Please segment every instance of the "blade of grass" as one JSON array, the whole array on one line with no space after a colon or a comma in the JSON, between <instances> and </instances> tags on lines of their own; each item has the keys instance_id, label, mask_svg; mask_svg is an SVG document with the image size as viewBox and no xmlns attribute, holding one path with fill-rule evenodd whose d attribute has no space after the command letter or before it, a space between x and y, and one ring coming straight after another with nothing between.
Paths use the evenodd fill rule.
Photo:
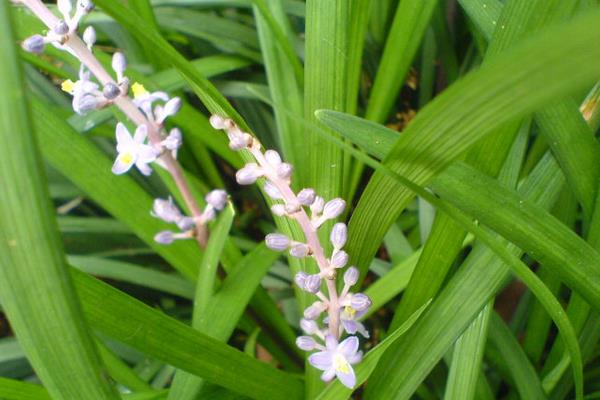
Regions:
<instances>
[{"instance_id":1,"label":"blade of grass","mask_svg":"<svg viewBox=\"0 0 600 400\"><path fill-rule=\"evenodd\" d=\"M232 205L229 204L220 214L217 222L211 231L211 235L209 239L200 265L198 277L196 284L194 299L194 304L192 318L192 327L204 333L203 327L213 321L207 319L206 312L212 300L217 274L217 270L223 249L233 222L234 212ZM202 379L181 370L177 370L173 379L172 385L169 391L169 398L178 400L195 399L202 384Z\"/></svg>"},{"instance_id":2,"label":"blade of grass","mask_svg":"<svg viewBox=\"0 0 600 400\"><path fill-rule=\"evenodd\" d=\"M175 320L102 282L74 269L71 272L81 299L86 319L93 327L101 332L145 353L150 356L203 378L208 381L253 398L286 399L300 399L302 395L302 386L299 380L292 376L260 362L229 346Z\"/></svg>"},{"instance_id":3,"label":"blade of grass","mask_svg":"<svg viewBox=\"0 0 600 400\"><path fill-rule=\"evenodd\" d=\"M388 34L385 47L375 79L366 112L367 119L379 122L385 122L415 56L437 4L437 0L405 0L399 2L390 31Z\"/></svg>"},{"instance_id":4,"label":"blade of grass","mask_svg":"<svg viewBox=\"0 0 600 400\"><path fill-rule=\"evenodd\" d=\"M68 272L57 225L54 217L38 146L31 124L13 32L10 3L3 1L0 5L0 54L3 61L0 66L0 89L3 94L0 98L0 179L4 188L0 193L0 294L3 310L7 315L25 353L41 379L56 399L70 399L82 396L91 399L117 399L116 393L104 376L105 372L95 348L81 311L74 288Z\"/></svg>"}]
</instances>

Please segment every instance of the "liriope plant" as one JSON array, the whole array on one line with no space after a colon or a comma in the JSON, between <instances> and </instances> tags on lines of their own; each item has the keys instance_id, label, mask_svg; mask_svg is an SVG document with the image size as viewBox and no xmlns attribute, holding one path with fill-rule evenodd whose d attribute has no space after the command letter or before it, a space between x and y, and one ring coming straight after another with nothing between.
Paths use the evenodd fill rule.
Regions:
<instances>
[{"instance_id":1,"label":"liriope plant","mask_svg":"<svg viewBox=\"0 0 600 400\"><path fill-rule=\"evenodd\" d=\"M126 74L127 62L124 53L115 52L112 58L114 77L104 69L92 52L96 39L94 26L86 26L80 39L78 32L82 18L95 8L91 0L78 0L73 8L72 0L57 0L57 7L62 18L56 17L41 0L25 0L20 2L34 13L49 29L45 35L36 34L24 40L21 47L28 52L41 53L47 43L69 53L80 62L79 79L74 82L70 79L62 82L61 89L72 95L72 106L74 111L81 115L113 105L117 106L136 127L133 136L124 123L117 123L115 132L117 156L111 171L117 175L125 173L135 166L144 175L149 176L152 172L151 163L156 163L170 173L191 214L185 217L170 199L155 199L152 215L168 223L176 224L180 232L167 230L156 233L155 240L160 243L169 244L178 239L195 238L202 248L207 244L207 223L215 218L217 211L223 209L227 201L227 193L219 189L210 192L206 197L207 206L202 210L194 197L177 160L177 152L182 143L182 132L176 127L167 132L164 125L167 118L176 115L182 104L178 97L170 98L166 92L149 92L138 82L131 83Z\"/></svg>"}]
</instances>

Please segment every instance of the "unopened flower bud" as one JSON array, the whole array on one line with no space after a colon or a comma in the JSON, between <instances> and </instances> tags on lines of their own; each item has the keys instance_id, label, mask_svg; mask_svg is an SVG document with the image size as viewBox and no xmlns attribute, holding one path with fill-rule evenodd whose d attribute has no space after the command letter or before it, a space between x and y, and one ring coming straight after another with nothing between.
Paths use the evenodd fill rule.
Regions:
<instances>
[{"instance_id":1,"label":"unopened flower bud","mask_svg":"<svg viewBox=\"0 0 600 400\"><path fill-rule=\"evenodd\" d=\"M308 276L308 274L302 271L301 271L294 275L294 281L299 288L304 288L305 282Z\"/></svg>"},{"instance_id":2,"label":"unopened flower bud","mask_svg":"<svg viewBox=\"0 0 600 400\"><path fill-rule=\"evenodd\" d=\"M319 214L323 211L324 205L325 203L323 198L319 196L316 196L313 203L311 204L310 209L313 214Z\"/></svg>"},{"instance_id":3,"label":"unopened flower bud","mask_svg":"<svg viewBox=\"0 0 600 400\"><path fill-rule=\"evenodd\" d=\"M371 306L372 302L368 296L362 293L356 293L358 294L353 294L350 300L350 306L356 310L358 311L362 311L367 309Z\"/></svg>"},{"instance_id":4,"label":"unopened flower bud","mask_svg":"<svg viewBox=\"0 0 600 400\"><path fill-rule=\"evenodd\" d=\"M154 240L158 243L161 244L171 244L175 239L172 231L162 231L160 232L154 236Z\"/></svg>"},{"instance_id":5,"label":"unopened flower bud","mask_svg":"<svg viewBox=\"0 0 600 400\"><path fill-rule=\"evenodd\" d=\"M341 250L335 252L331 258L331 266L334 268L338 269L343 267L347 264L349 256L348 255L345 251Z\"/></svg>"},{"instance_id":6,"label":"unopened flower bud","mask_svg":"<svg viewBox=\"0 0 600 400\"><path fill-rule=\"evenodd\" d=\"M73 108L76 113L80 115L83 115L90 111L95 110L101 107L102 103L100 99L94 95L84 95L82 96L75 96L73 99Z\"/></svg>"},{"instance_id":7,"label":"unopened flower bud","mask_svg":"<svg viewBox=\"0 0 600 400\"><path fill-rule=\"evenodd\" d=\"M276 167L280 164L282 163L281 157L280 156L278 152L274 150L266 150L264 154L265 158L269 164L270 164L274 167Z\"/></svg>"},{"instance_id":8,"label":"unopened flower bud","mask_svg":"<svg viewBox=\"0 0 600 400\"><path fill-rule=\"evenodd\" d=\"M151 215L164 221L168 223L175 223L184 216L182 214L180 211L170 198L167 200L158 198L153 201L153 208L151 212Z\"/></svg>"},{"instance_id":9,"label":"unopened flower bud","mask_svg":"<svg viewBox=\"0 0 600 400\"><path fill-rule=\"evenodd\" d=\"M300 320L300 326L301 328L306 334L311 335L318 331L320 329L319 328L316 322L312 319L304 319L304 318Z\"/></svg>"},{"instance_id":10,"label":"unopened flower bud","mask_svg":"<svg viewBox=\"0 0 600 400\"><path fill-rule=\"evenodd\" d=\"M257 179L263 175L263 170L257 164L253 163L249 163L245 166L236 173L236 181L241 185L246 185L253 184Z\"/></svg>"},{"instance_id":11,"label":"unopened flower bud","mask_svg":"<svg viewBox=\"0 0 600 400\"><path fill-rule=\"evenodd\" d=\"M79 0L78 5L78 7L82 9L86 14L90 13L95 7L94 3L92 1L88 0Z\"/></svg>"},{"instance_id":12,"label":"unopened flower bud","mask_svg":"<svg viewBox=\"0 0 600 400\"><path fill-rule=\"evenodd\" d=\"M95 29L91 26L88 26L84 31L83 35L83 39L87 46L90 48L95 44L97 38Z\"/></svg>"},{"instance_id":13,"label":"unopened flower bud","mask_svg":"<svg viewBox=\"0 0 600 400\"><path fill-rule=\"evenodd\" d=\"M208 193L205 198L206 202L216 209L221 211L227 203L228 199L228 195L226 191L220 189L216 189Z\"/></svg>"},{"instance_id":14,"label":"unopened flower bud","mask_svg":"<svg viewBox=\"0 0 600 400\"><path fill-rule=\"evenodd\" d=\"M347 240L347 228L346 224L342 223L336 223L333 227L330 234L330 240L335 249L341 249L345 244Z\"/></svg>"},{"instance_id":15,"label":"unopened flower bud","mask_svg":"<svg viewBox=\"0 0 600 400\"><path fill-rule=\"evenodd\" d=\"M313 204L315 200L316 194L314 190L314 189L309 188L305 188L300 191L297 195L298 200L302 205L309 206Z\"/></svg>"},{"instance_id":16,"label":"unopened flower bud","mask_svg":"<svg viewBox=\"0 0 600 400\"><path fill-rule=\"evenodd\" d=\"M37 34L25 39L22 43L22 48L26 51L32 53L38 54L43 52L45 45L44 39L41 35Z\"/></svg>"},{"instance_id":17,"label":"unopened flower bud","mask_svg":"<svg viewBox=\"0 0 600 400\"><path fill-rule=\"evenodd\" d=\"M118 97L121 93L121 92L119 88L115 83L110 82L106 84L105 83L103 90L103 96L109 100L113 100Z\"/></svg>"},{"instance_id":18,"label":"unopened flower bud","mask_svg":"<svg viewBox=\"0 0 600 400\"><path fill-rule=\"evenodd\" d=\"M291 246L289 253L294 257L298 258L302 258L306 257L309 253L310 247L303 243L296 243Z\"/></svg>"},{"instance_id":19,"label":"unopened flower bud","mask_svg":"<svg viewBox=\"0 0 600 400\"><path fill-rule=\"evenodd\" d=\"M358 280L360 274L358 269L356 267L352 266L348 268L344 274L343 278L344 280L344 284L347 286L351 286L355 285Z\"/></svg>"},{"instance_id":20,"label":"unopened flower bud","mask_svg":"<svg viewBox=\"0 0 600 400\"><path fill-rule=\"evenodd\" d=\"M283 251L287 249L290 245L291 241L288 237L282 234L272 233L267 235L265 239L267 247L273 250L279 251Z\"/></svg>"},{"instance_id":21,"label":"unopened flower bud","mask_svg":"<svg viewBox=\"0 0 600 400\"><path fill-rule=\"evenodd\" d=\"M282 163L277 166L277 176L283 179L286 179L290 177L293 171L293 168L291 164L286 163Z\"/></svg>"},{"instance_id":22,"label":"unopened flower bud","mask_svg":"<svg viewBox=\"0 0 600 400\"><path fill-rule=\"evenodd\" d=\"M313 274L315 275L308 275L306 279L305 280L303 289L308 292L313 293L317 293L320 289L321 283L321 279L319 275L317 274Z\"/></svg>"},{"instance_id":23,"label":"unopened flower bud","mask_svg":"<svg viewBox=\"0 0 600 400\"><path fill-rule=\"evenodd\" d=\"M306 351L310 351L315 349L316 347L316 343L314 339L312 337L308 336L299 336L296 340L296 344L299 349Z\"/></svg>"},{"instance_id":24,"label":"unopened flower bud","mask_svg":"<svg viewBox=\"0 0 600 400\"><path fill-rule=\"evenodd\" d=\"M195 221L193 217L181 217L176 223L179 229L183 230L181 231L186 231L191 229L195 225ZM209 220L214 219L214 218L215 217L211 218L208 216L204 215L205 220ZM214 210L210 210L213 211L214 214Z\"/></svg>"},{"instance_id":25,"label":"unopened flower bud","mask_svg":"<svg viewBox=\"0 0 600 400\"><path fill-rule=\"evenodd\" d=\"M226 128L225 118L221 117L220 115L214 114L209 118L209 122L213 128L217 130L221 130Z\"/></svg>"},{"instance_id":26,"label":"unopened flower bud","mask_svg":"<svg viewBox=\"0 0 600 400\"><path fill-rule=\"evenodd\" d=\"M59 20L56 24L53 29L53 32L58 35L66 35L69 31L69 27L67 23L63 20Z\"/></svg>"},{"instance_id":27,"label":"unopened flower bud","mask_svg":"<svg viewBox=\"0 0 600 400\"><path fill-rule=\"evenodd\" d=\"M290 215L298 212L299 210L300 212L300 206L299 204L294 202L295 203L286 203L285 205L285 209L286 213Z\"/></svg>"},{"instance_id":28,"label":"unopened flower bud","mask_svg":"<svg viewBox=\"0 0 600 400\"><path fill-rule=\"evenodd\" d=\"M314 320L318 318L321 315L323 311L323 304L320 302L315 302L310 306L305 309L303 314L306 319L310 320Z\"/></svg>"},{"instance_id":29,"label":"unopened flower bud","mask_svg":"<svg viewBox=\"0 0 600 400\"><path fill-rule=\"evenodd\" d=\"M285 215L286 215L286 213L285 206L282 204L275 204L271 206L271 210L274 215L281 217Z\"/></svg>"},{"instance_id":30,"label":"unopened flower bud","mask_svg":"<svg viewBox=\"0 0 600 400\"><path fill-rule=\"evenodd\" d=\"M124 72L127 67L127 61L123 53L119 52L115 52L113 55L112 60L112 69L116 72L118 77L119 77L119 81L122 77Z\"/></svg>"},{"instance_id":31,"label":"unopened flower bud","mask_svg":"<svg viewBox=\"0 0 600 400\"><path fill-rule=\"evenodd\" d=\"M336 198L331 200L324 205L323 212L323 216L327 219L332 219L336 218L343 213L346 204L344 200L340 198Z\"/></svg>"},{"instance_id":32,"label":"unopened flower bud","mask_svg":"<svg viewBox=\"0 0 600 400\"><path fill-rule=\"evenodd\" d=\"M279 190L271 181L267 181L266 183L265 181L264 189L267 194L273 199L278 200L284 198Z\"/></svg>"},{"instance_id":33,"label":"unopened flower bud","mask_svg":"<svg viewBox=\"0 0 600 400\"><path fill-rule=\"evenodd\" d=\"M247 148L250 142L248 141L246 136L242 135L230 135L230 139L229 144L230 149L237 151Z\"/></svg>"},{"instance_id":34,"label":"unopened flower bud","mask_svg":"<svg viewBox=\"0 0 600 400\"><path fill-rule=\"evenodd\" d=\"M176 114L180 110L182 103L180 97L176 97L169 100L160 111L157 116L156 120L158 124L162 124L167 118Z\"/></svg>"}]
</instances>

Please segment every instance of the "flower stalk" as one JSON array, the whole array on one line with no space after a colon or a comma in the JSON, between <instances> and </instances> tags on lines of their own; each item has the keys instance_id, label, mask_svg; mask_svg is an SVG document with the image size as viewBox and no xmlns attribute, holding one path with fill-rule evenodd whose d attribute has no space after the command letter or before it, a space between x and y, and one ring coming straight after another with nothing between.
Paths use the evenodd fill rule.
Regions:
<instances>
[{"instance_id":1,"label":"flower stalk","mask_svg":"<svg viewBox=\"0 0 600 400\"><path fill-rule=\"evenodd\" d=\"M363 324L357 320L366 313L372 301L362 293L351 293L350 289L358 280L358 270L352 266L345 271L343 289L338 293L336 283L338 271L346 266L349 256L343 249L347 239L347 226L343 223L336 223L331 230L330 239L333 249L331 256L327 257L319 238L318 231L326 221L336 219L344 212L345 200L338 198L326 202L310 188L303 189L296 194L290 187L293 166L282 161L280 155L274 150L263 151L261 144L248 133L244 132L230 119L213 114L209 119L213 128L226 131L230 142L230 148L237 151L246 150L253 156L255 162L248 163L235 174L237 182L244 185L253 184L260 178L265 178L264 190L276 203L270 208L275 215L290 218L297 221L304 235L305 243L293 240L282 234L274 233L267 235L266 243L269 248L279 251L288 251L291 256L299 258L312 257L315 261L319 271L314 274L299 272L294 279L299 288L316 296L317 300L304 311L304 317L300 322L301 329L308 335L298 337L296 345L304 351L320 350L309 357L309 363L323 372L321 379L329 381L336 377L346 386L353 388L357 381L351 364L359 363L363 354L358 349L358 336L350 336L340 342L343 332L353 335L358 333L368 339L369 335ZM324 280L327 293L320 291ZM328 327L321 329L320 322ZM321 317L325 311L327 316Z\"/></svg>"},{"instance_id":2,"label":"flower stalk","mask_svg":"<svg viewBox=\"0 0 600 400\"><path fill-rule=\"evenodd\" d=\"M45 42L49 42L57 48L65 50L74 56L81 62L80 79L84 86L79 107L75 106L77 92L74 93L74 109L78 112L113 104L119 108L138 128L144 127L148 139L155 152L154 157L146 157L146 164L154 159L164 166L172 177L180 193L196 224L194 230L194 236L201 248L205 248L208 235L203 212L193 195L181 168L169 146L165 146L163 121L166 114L155 118L128 96L129 90L129 82L123 75L125 61L122 53L116 53L113 59L113 67L117 73L117 80L113 79L92 53L89 41L96 38L93 31L86 30L86 43L77 34L77 25L82 16L91 11L93 4L90 0L78 1L74 17L69 16L71 9L71 0L58 0L59 11L63 14L64 19L58 19L41 0L19 0L51 30L41 44L37 34L25 41L23 46L26 50L38 52ZM89 72L93 75L103 87L103 101L94 102L93 98L99 95L89 80ZM136 154L127 151L121 161L132 165ZM170 106L168 101L161 111ZM140 170L144 173L143 166Z\"/></svg>"}]
</instances>

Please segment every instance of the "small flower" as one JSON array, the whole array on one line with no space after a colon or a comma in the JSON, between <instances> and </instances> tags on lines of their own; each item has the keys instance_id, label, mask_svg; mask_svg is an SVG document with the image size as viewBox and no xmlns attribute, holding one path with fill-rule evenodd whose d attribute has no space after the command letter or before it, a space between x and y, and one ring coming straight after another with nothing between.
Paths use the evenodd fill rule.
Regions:
<instances>
[{"instance_id":1,"label":"small flower","mask_svg":"<svg viewBox=\"0 0 600 400\"><path fill-rule=\"evenodd\" d=\"M315 200L316 194L314 190L314 189L309 188L305 188L300 191L297 195L297 200L298 198L299 203L305 206L309 206L313 204Z\"/></svg>"},{"instance_id":2,"label":"small flower","mask_svg":"<svg viewBox=\"0 0 600 400\"><path fill-rule=\"evenodd\" d=\"M38 54L42 53L45 47L46 41L44 37L38 34L37 34L25 39L22 43L22 48L26 51L32 53Z\"/></svg>"},{"instance_id":3,"label":"small flower","mask_svg":"<svg viewBox=\"0 0 600 400\"><path fill-rule=\"evenodd\" d=\"M294 243L291 247L289 252L293 257L298 258L303 258L307 256L310 252L310 247L307 245L303 243Z\"/></svg>"},{"instance_id":4,"label":"small flower","mask_svg":"<svg viewBox=\"0 0 600 400\"><path fill-rule=\"evenodd\" d=\"M270 181L266 181L264 186L264 190L272 199L277 200L282 199L283 197L281 193L277 187Z\"/></svg>"},{"instance_id":5,"label":"small flower","mask_svg":"<svg viewBox=\"0 0 600 400\"><path fill-rule=\"evenodd\" d=\"M360 274L358 269L356 267L352 266L348 268L344 274L343 278L344 280L344 284L349 287L355 285L358 280Z\"/></svg>"},{"instance_id":6,"label":"small flower","mask_svg":"<svg viewBox=\"0 0 600 400\"><path fill-rule=\"evenodd\" d=\"M320 370L324 371L321 377L321 379L327 382L336 377L347 387L352 389L356 384L356 377L352 365L358 363L362 358L362 353L358 351L359 342L357 337L353 336L349 337L340 343L331 335L326 335L326 350L312 354L308 359L310 364Z\"/></svg>"},{"instance_id":7,"label":"small flower","mask_svg":"<svg viewBox=\"0 0 600 400\"><path fill-rule=\"evenodd\" d=\"M168 136L160 144L170 151L175 152L180 148L182 144L182 135L181 131L177 128L172 128L169 132ZM176 158L176 154L174 154L174 158Z\"/></svg>"},{"instance_id":8,"label":"small flower","mask_svg":"<svg viewBox=\"0 0 600 400\"><path fill-rule=\"evenodd\" d=\"M164 221L168 223L177 223L183 216L181 212L173 202L172 197L167 200L156 198L153 203L153 208L151 212L151 215Z\"/></svg>"},{"instance_id":9,"label":"small flower","mask_svg":"<svg viewBox=\"0 0 600 400\"><path fill-rule=\"evenodd\" d=\"M364 325L360 322L358 320L366 313L368 309L366 309L359 311L350 306L344 306L340 315L340 319L343 327L345 331L349 334L353 334L360 333L364 337L368 339L370 336Z\"/></svg>"},{"instance_id":10,"label":"small flower","mask_svg":"<svg viewBox=\"0 0 600 400\"><path fill-rule=\"evenodd\" d=\"M161 125L167 118L176 114L180 110L182 103L180 97L175 97L175 98L168 100L166 104L162 108L159 113L157 111L156 122Z\"/></svg>"},{"instance_id":11,"label":"small flower","mask_svg":"<svg viewBox=\"0 0 600 400\"><path fill-rule=\"evenodd\" d=\"M313 216L320 214L323 210L325 203L323 198L319 196L316 196L313 202L310 206L310 210L311 210Z\"/></svg>"},{"instance_id":12,"label":"small flower","mask_svg":"<svg viewBox=\"0 0 600 400\"><path fill-rule=\"evenodd\" d=\"M316 321L308 319L301 319L300 321L300 325L301 329L307 334L310 335L315 334L319 332L319 328L316 322Z\"/></svg>"},{"instance_id":13,"label":"small flower","mask_svg":"<svg viewBox=\"0 0 600 400\"><path fill-rule=\"evenodd\" d=\"M228 199L228 195L226 191L220 189L216 189L208 193L205 198L206 202L217 210L222 210L227 203Z\"/></svg>"},{"instance_id":14,"label":"small flower","mask_svg":"<svg viewBox=\"0 0 600 400\"><path fill-rule=\"evenodd\" d=\"M345 301L346 305L350 305L354 309L357 311L361 311L366 310L371 306L372 302L368 296L362 293L355 294L351 294L349 301Z\"/></svg>"},{"instance_id":15,"label":"small flower","mask_svg":"<svg viewBox=\"0 0 600 400\"><path fill-rule=\"evenodd\" d=\"M296 344L298 348L305 351L309 351L314 350L317 346L317 344L313 338L309 336L299 336L296 340Z\"/></svg>"},{"instance_id":16,"label":"small flower","mask_svg":"<svg viewBox=\"0 0 600 400\"><path fill-rule=\"evenodd\" d=\"M331 200L324 205L323 212L323 217L326 219L332 219L336 218L343 213L346 204L344 200L340 198L336 198Z\"/></svg>"},{"instance_id":17,"label":"small flower","mask_svg":"<svg viewBox=\"0 0 600 400\"><path fill-rule=\"evenodd\" d=\"M330 263L331 267L332 267L337 269L342 268L347 264L349 258L348 254L344 251L340 250L335 252L331 258Z\"/></svg>"},{"instance_id":18,"label":"small flower","mask_svg":"<svg viewBox=\"0 0 600 400\"><path fill-rule=\"evenodd\" d=\"M63 20L59 20L56 24L52 30L56 35L61 36L67 35L69 32L69 27L67 23Z\"/></svg>"},{"instance_id":19,"label":"small flower","mask_svg":"<svg viewBox=\"0 0 600 400\"><path fill-rule=\"evenodd\" d=\"M327 307L327 305L320 301L317 301L305 309L303 314L306 319L310 320L314 320L318 318Z\"/></svg>"},{"instance_id":20,"label":"small flower","mask_svg":"<svg viewBox=\"0 0 600 400\"><path fill-rule=\"evenodd\" d=\"M142 84L135 82L131 87L132 92L134 97L133 103L145 113L148 118L154 119L154 115L152 110L152 106L154 102L159 100L161 101L168 102L170 97L164 92L160 91L149 93Z\"/></svg>"},{"instance_id":21,"label":"small flower","mask_svg":"<svg viewBox=\"0 0 600 400\"><path fill-rule=\"evenodd\" d=\"M346 224L342 223L336 223L333 227L330 234L330 240L335 249L339 249L343 248L347 240L347 228Z\"/></svg>"},{"instance_id":22,"label":"small flower","mask_svg":"<svg viewBox=\"0 0 600 400\"><path fill-rule=\"evenodd\" d=\"M122 82L124 78L124 72L127 67L127 61L123 53L119 52L115 52L113 55L112 60L112 68L115 72L117 76L117 82Z\"/></svg>"},{"instance_id":23,"label":"small flower","mask_svg":"<svg viewBox=\"0 0 600 400\"><path fill-rule=\"evenodd\" d=\"M272 233L267 235L265 239L267 247L273 250L277 251L281 251L285 250L290 246L291 242L289 238L282 234Z\"/></svg>"},{"instance_id":24,"label":"small flower","mask_svg":"<svg viewBox=\"0 0 600 400\"><path fill-rule=\"evenodd\" d=\"M82 70L78 81L74 82L69 79L62 82L61 89L73 96L72 105L74 111L78 114L83 115L88 112L102 107L107 103L106 99L99 89L99 85L89 80L89 75Z\"/></svg>"},{"instance_id":25,"label":"small flower","mask_svg":"<svg viewBox=\"0 0 600 400\"><path fill-rule=\"evenodd\" d=\"M275 204L271 206L271 210L273 213L275 215L280 217L283 216L287 214L286 211L285 206L282 204Z\"/></svg>"},{"instance_id":26,"label":"small flower","mask_svg":"<svg viewBox=\"0 0 600 400\"><path fill-rule=\"evenodd\" d=\"M165 230L158 233L154 236L154 240L158 243L167 245L172 243L175 239L174 234L172 231Z\"/></svg>"},{"instance_id":27,"label":"small flower","mask_svg":"<svg viewBox=\"0 0 600 400\"><path fill-rule=\"evenodd\" d=\"M83 39L89 49L91 50L96 41L96 33L95 29L91 26L88 26L84 31L83 35Z\"/></svg>"},{"instance_id":28,"label":"small flower","mask_svg":"<svg viewBox=\"0 0 600 400\"><path fill-rule=\"evenodd\" d=\"M144 143L147 135L147 129L146 125L141 125L137 128L133 137L122 123L118 123L116 129L117 149L118 155L113 165L112 172L116 174L122 174L128 171L134 165L139 169L142 174L146 175L150 175L151 169L148 164L156 160L158 153L153 147Z\"/></svg>"},{"instance_id":29,"label":"small flower","mask_svg":"<svg viewBox=\"0 0 600 400\"><path fill-rule=\"evenodd\" d=\"M225 129L229 126L226 122L226 118L224 118L218 115L214 114L209 118L209 122L213 128L219 130Z\"/></svg>"},{"instance_id":30,"label":"small flower","mask_svg":"<svg viewBox=\"0 0 600 400\"><path fill-rule=\"evenodd\" d=\"M264 154L265 158L269 164L275 168L280 165L282 161L281 157L277 151L273 150L266 150Z\"/></svg>"},{"instance_id":31,"label":"small flower","mask_svg":"<svg viewBox=\"0 0 600 400\"><path fill-rule=\"evenodd\" d=\"M246 185L253 184L257 179L263 175L263 169L255 163L248 163L241 169L236 173L236 181L241 185Z\"/></svg>"},{"instance_id":32,"label":"small flower","mask_svg":"<svg viewBox=\"0 0 600 400\"><path fill-rule=\"evenodd\" d=\"M293 171L293 168L291 164L286 163L282 163L277 166L276 171L277 174L279 178L286 179L290 178L291 175Z\"/></svg>"},{"instance_id":33,"label":"small flower","mask_svg":"<svg viewBox=\"0 0 600 400\"><path fill-rule=\"evenodd\" d=\"M313 274L315 275L308 275L305 280L302 289L308 292L313 294L317 293L320 289L321 283L321 279L319 275L317 274Z\"/></svg>"},{"instance_id":34,"label":"small flower","mask_svg":"<svg viewBox=\"0 0 600 400\"><path fill-rule=\"evenodd\" d=\"M113 100L118 97L121 93L121 91L119 87L115 84L111 82L107 82L109 83L105 84L102 92L105 98L109 100Z\"/></svg>"}]
</instances>

